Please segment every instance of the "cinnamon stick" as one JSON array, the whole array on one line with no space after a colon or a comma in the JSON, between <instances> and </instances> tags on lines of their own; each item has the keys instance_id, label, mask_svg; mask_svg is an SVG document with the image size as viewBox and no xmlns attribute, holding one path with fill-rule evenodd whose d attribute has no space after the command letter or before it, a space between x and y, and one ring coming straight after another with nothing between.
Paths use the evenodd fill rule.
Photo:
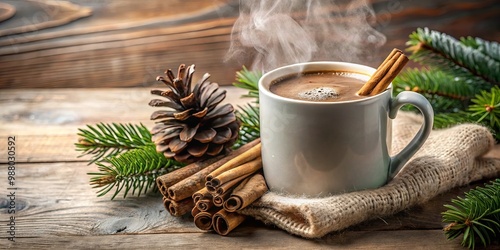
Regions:
<instances>
[{"instance_id":1,"label":"cinnamon stick","mask_svg":"<svg viewBox=\"0 0 500 250\"><path fill-rule=\"evenodd\" d=\"M171 201L172 200L168 199L168 197L163 196L163 204L166 210L168 211L169 209L169 204L170 206Z\"/></svg>"},{"instance_id":2,"label":"cinnamon stick","mask_svg":"<svg viewBox=\"0 0 500 250\"><path fill-rule=\"evenodd\" d=\"M233 212L237 211L246 207L262 196L262 195L268 191L268 188L265 181L264 177L260 174L256 174L251 177L247 181L243 182L234 189L231 195L224 203L224 209L229 212Z\"/></svg>"},{"instance_id":3,"label":"cinnamon stick","mask_svg":"<svg viewBox=\"0 0 500 250\"><path fill-rule=\"evenodd\" d=\"M216 162L224 157L224 155L219 156L215 157L202 161L192 163L186 166L176 170L164 175L160 176L156 179L156 183L159 189L161 194L168 197L167 189L171 186L199 171L203 169Z\"/></svg>"},{"instance_id":4,"label":"cinnamon stick","mask_svg":"<svg viewBox=\"0 0 500 250\"><path fill-rule=\"evenodd\" d=\"M236 213L230 213L226 211L222 208L221 210L214 214L212 219L213 229L220 235L221 235L225 236L244 221L246 217L243 215Z\"/></svg>"},{"instance_id":5,"label":"cinnamon stick","mask_svg":"<svg viewBox=\"0 0 500 250\"><path fill-rule=\"evenodd\" d=\"M216 194L216 187L212 186L211 182L206 182L205 185L205 187L208 189L206 190L212 194Z\"/></svg>"},{"instance_id":6,"label":"cinnamon stick","mask_svg":"<svg viewBox=\"0 0 500 250\"><path fill-rule=\"evenodd\" d=\"M215 206L223 206L224 202L231 196L232 190L236 188L241 183L248 181L250 174L245 174L247 175L241 176L224 184L217 187L213 193L213 202Z\"/></svg>"},{"instance_id":7,"label":"cinnamon stick","mask_svg":"<svg viewBox=\"0 0 500 250\"><path fill-rule=\"evenodd\" d=\"M213 171L206 177L206 181L208 182L210 181L215 177L224 172L248 162L260 156L261 150L261 144L259 141L259 143L248 150L232 159L220 167Z\"/></svg>"},{"instance_id":8,"label":"cinnamon stick","mask_svg":"<svg viewBox=\"0 0 500 250\"><path fill-rule=\"evenodd\" d=\"M201 211L194 216L194 222L195 224L199 229L207 231L212 229L213 221L213 216L218 212L224 209L211 209L211 210L203 212L204 211Z\"/></svg>"},{"instance_id":9,"label":"cinnamon stick","mask_svg":"<svg viewBox=\"0 0 500 250\"><path fill-rule=\"evenodd\" d=\"M253 173L257 171L262 168L262 159L261 157L257 157L257 158L251 161L229 170L218 175L211 180L211 186L217 187L227 182L242 176L245 175Z\"/></svg>"},{"instance_id":10,"label":"cinnamon stick","mask_svg":"<svg viewBox=\"0 0 500 250\"><path fill-rule=\"evenodd\" d=\"M375 87L370 94L371 95L375 95L384 91L394 79L400 72L407 63L409 60L405 55L401 54L402 55L397 58L397 60L387 73L380 81Z\"/></svg>"},{"instance_id":11,"label":"cinnamon stick","mask_svg":"<svg viewBox=\"0 0 500 250\"><path fill-rule=\"evenodd\" d=\"M182 201L171 201L169 205L169 209L168 210L172 216L178 216L176 217L182 216L186 214L191 211L194 206L194 204L192 198L189 197L189 198L181 200Z\"/></svg>"},{"instance_id":12,"label":"cinnamon stick","mask_svg":"<svg viewBox=\"0 0 500 250\"><path fill-rule=\"evenodd\" d=\"M217 195L213 197L213 202L215 206L222 207L225 201L226 200L231 196L231 192L227 192L220 195Z\"/></svg>"},{"instance_id":13,"label":"cinnamon stick","mask_svg":"<svg viewBox=\"0 0 500 250\"><path fill-rule=\"evenodd\" d=\"M212 198L212 194L209 192L208 191L206 187L203 188L197 191L192 195L192 198L195 204L196 203L201 199L204 198Z\"/></svg>"},{"instance_id":14,"label":"cinnamon stick","mask_svg":"<svg viewBox=\"0 0 500 250\"><path fill-rule=\"evenodd\" d=\"M195 205L191 211L191 215L194 217L199 213L201 212Z\"/></svg>"},{"instance_id":15,"label":"cinnamon stick","mask_svg":"<svg viewBox=\"0 0 500 250\"><path fill-rule=\"evenodd\" d=\"M405 56L401 50L395 48L391 52L372 75L370 78L362 87L358 92L358 95L368 96L368 95L372 96L380 93L384 91L389 85L406 64L408 62L408 58Z\"/></svg>"},{"instance_id":16,"label":"cinnamon stick","mask_svg":"<svg viewBox=\"0 0 500 250\"><path fill-rule=\"evenodd\" d=\"M251 173L239 177L233 180L227 182L221 185L216 188L216 193L213 195L222 195L225 193L230 192L240 183L251 175Z\"/></svg>"},{"instance_id":17,"label":"cinnamon stick","mask_svg":"<svg viewBox=\"0 0 500 250\"><path fill-rule=\"evenodd\" d=\"M168 188L167 191L168 197L172 200L181 200L191 196L197 191L203 188L205 183L205 179L210 173L219 168L234 158L247 151L256 145L260 143L260 139L256 139L231 152L227 155L218 161L214 163L186 178L176 183Z\"/></svg>"},{"instance_id":18,"label":"cinnamon stick","mask_svg":"<svg viewBox=\"0 0 500 250\"><path fill-rule=\"evenodd\" d=\"M198 210L203 211L207 211L214 206L213 199L211 198L203 198L199 200L195 204L198 209Z\"/></svg>"}]
</instances>

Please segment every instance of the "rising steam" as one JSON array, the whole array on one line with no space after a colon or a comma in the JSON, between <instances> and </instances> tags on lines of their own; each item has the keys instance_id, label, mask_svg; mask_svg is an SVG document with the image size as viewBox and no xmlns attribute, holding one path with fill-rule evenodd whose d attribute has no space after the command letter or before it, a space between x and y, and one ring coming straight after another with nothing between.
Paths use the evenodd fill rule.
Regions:
<instances>
[{"instance_id":1,"label":"rising steam","mask_svg":"<svg viewBox=\"0 0 500 250\"><path fill-rule=\"evenodd\" d=\"M370 25L375 19L373 10L365 0L263 0L253 1L240 1L240 15L233 27L231 45L226 55L226 60L236 60L243 62L253 59L252 69L267 71L284 65L302 62L324 60L354 62L366 62L366 58L373 54L386 41L385 36L374 29Z\"/></svg>"}]
</instances>

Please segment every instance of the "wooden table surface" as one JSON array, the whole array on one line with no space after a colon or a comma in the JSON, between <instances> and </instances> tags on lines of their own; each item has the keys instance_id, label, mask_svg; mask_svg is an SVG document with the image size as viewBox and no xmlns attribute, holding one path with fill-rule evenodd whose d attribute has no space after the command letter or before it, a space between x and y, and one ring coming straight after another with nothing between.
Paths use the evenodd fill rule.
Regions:
<instances>
[{"instance_id":1,"label":"wooden table surface","mask_svg":"<svg viewBox=\"0 0 500 250\"><path fill-rule=\"evenodd\" d=\"M95 165L87 165L88 158L79 158L74 146L77 130L85 125L101 122L142 123L149 127L154 123L148 120L154 109L146 105L151 98L147 88L124 88L119 89L36 89L0 90L0 163L2 167L0 175L1 204L0 247L21 249L40 248L44 249L101 248L136 249L140 247L156 248L207 249L316 249L320 248L339 249L462 249L457 240L448 241L443 233L440 213L444 210L442 205L479 183L455 189L438 196L427 203L409 209L392 216L374 219L316 240L307 240L287 233L270 225L265 225L250 218L226 237L201 231L195 227L191 217L177 218L170 216L164 208L159 194L149 194L145 197L110 200L110 195L98 198L89 184L88 172L98 171ZM7 143L10 136L15 137L15 190L11 190L7 178ZM227 102L242 105L250 100L238 98L244 91L227 86L228 92ZM11 215L15 216L15 243L6 239ZM8 213L10 201L8 196L9 192L15 192L15 215ZM489 155L500 155L495 152Z\"/></svg>"}]
</instances>

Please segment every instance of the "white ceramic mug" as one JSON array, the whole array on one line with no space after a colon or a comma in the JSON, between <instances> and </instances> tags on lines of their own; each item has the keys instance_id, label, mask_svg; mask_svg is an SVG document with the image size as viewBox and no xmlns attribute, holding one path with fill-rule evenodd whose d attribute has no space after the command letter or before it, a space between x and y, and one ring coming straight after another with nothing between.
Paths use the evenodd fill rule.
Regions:
<instances>
[{"instance_id":1,"label":"white ceramic mug","mask_svg":"<svg viewBox=\"0 0 500 250\"><path fill-rule=\"evenodd\" d=\"M412 157L425 141L431 131L433 122L433 110L427 99L417 93L406 91L395 97L392 96L392 86L382 93L362 99L336 102L314 102L285 98L270 92L269 87L273 81L287 75L303 72L334 71L345 71L361 73L369 77L376 69L363 65L341 62L311 62L291 65L279 68L264 74L259 82L260 118L263 168L266 181L271 190L297 195L319 196L380 187L385 184L398 173L405 163ZM398 155L390 156L392 133L391 119L395 118L400 107L405 104L412 104L420 110L424 118L424 123L412 141Z\"/></svg>"}]
</instances>

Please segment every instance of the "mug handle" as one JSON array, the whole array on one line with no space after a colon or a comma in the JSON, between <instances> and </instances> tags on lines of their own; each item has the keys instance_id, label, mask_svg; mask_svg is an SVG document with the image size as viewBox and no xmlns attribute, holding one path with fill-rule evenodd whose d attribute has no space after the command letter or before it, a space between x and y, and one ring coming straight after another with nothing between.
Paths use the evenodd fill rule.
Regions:
<instances>
[{"instance_id":1,"label":"mug handle","mask_svg":"<svg viewBox=\"0 0 500 250\"><path fill-rule=\"evenodd\" d=\"M392 156L390 160L388 181L392 180L400 171L408 160L418 151L428 137L432 129L433 125L434 113L432 107L427 99L421 95L417 93L409 91L403 91L394 98L391 99L389 114L389 118L393 119L396 117L397 113L402 106L409 103L419 109L423 116L424 120L422 125L417 133L407 146L401 150L398 154Z\"/></svg>"}]
</instances>

